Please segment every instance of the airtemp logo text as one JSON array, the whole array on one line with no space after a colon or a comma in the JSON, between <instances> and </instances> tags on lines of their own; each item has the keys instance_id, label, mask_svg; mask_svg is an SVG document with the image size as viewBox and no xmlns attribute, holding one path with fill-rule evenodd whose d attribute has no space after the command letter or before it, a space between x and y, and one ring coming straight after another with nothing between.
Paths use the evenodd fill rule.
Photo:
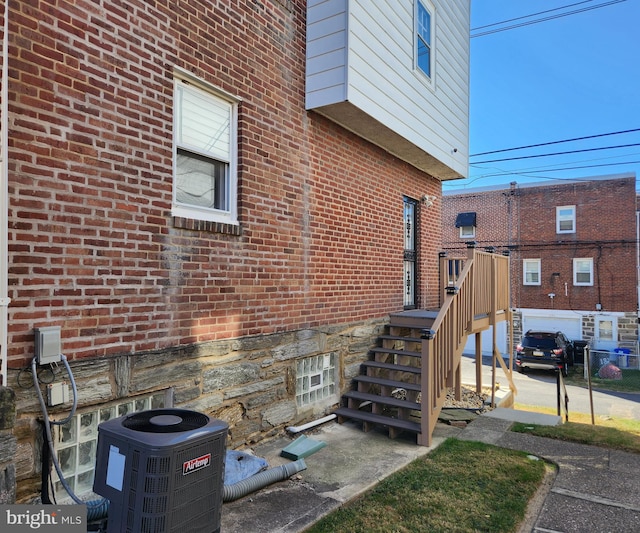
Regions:
<instances>
[{"instance_id":1,"label":"airtemp logo text","mask_svg":"<svg viewBox=\"0 0 640 533\"><path fill-rule=\"evenodd\" d=\"M189 474L198 470L208 467L211 463L211 453L183 462L183 475Z\"/></svg>"}]
</instances>

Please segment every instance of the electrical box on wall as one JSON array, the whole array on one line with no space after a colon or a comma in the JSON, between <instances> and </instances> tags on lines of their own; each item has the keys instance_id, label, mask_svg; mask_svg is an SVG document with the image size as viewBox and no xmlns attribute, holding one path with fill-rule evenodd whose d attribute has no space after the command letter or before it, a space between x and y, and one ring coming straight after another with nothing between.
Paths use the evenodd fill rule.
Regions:
<instances>
[{"instance_id":1,"label":"electrical box on wall","mask_svg":"<svg viewBox=\"0 0 640 533\"><path fill-rule=\"evenodd\" d=\"M58 383L47 384L47 394L48 406L52 407L53 406L62 404L70 401L69 388L68 384L65 382L58 382Z\"/></svg>"},{"instance_id":2,"label":"electrical box on wall","mask_svg":"<svg viewBox=\"0 0 640 533\"><path fill-rule=\"evenodd\" d=\"M60 326L51 326L47 327L35 328L35 355L38 359L38 363L42 365L60 362L61 358L61 343Z\"/></svg>"}]
</instances>

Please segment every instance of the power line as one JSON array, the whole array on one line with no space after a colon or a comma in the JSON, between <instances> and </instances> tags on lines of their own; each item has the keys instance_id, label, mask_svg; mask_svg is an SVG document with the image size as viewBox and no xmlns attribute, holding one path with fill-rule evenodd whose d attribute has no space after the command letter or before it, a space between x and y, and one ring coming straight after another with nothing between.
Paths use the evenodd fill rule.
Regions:
<instances>
[{"instance_id":1,"label":"power line","mask_svg":"<svg viewBox=\"0 0 640 533\"><path fill-rule=\"evenodd\" d=\"M475 31L486 28L503 24L523 19L528 18L547 13L564 9L578 5L595 1L593 0L583 0L583 1L547 10L518 17L505 20L498 22L476 27L471 29L470 31Z\"/></svg>"},{"instance_id":2,"label":"power line","mask_svg":"<svg viewBox=\"0 0 640 533\"><path fill-rule=\"evenodd\" d=\"M640 146L640 143L631 143L631 144L603 147L592 148L559 152L542 154L525 156L498 159L475 162L475 164L483 164L499 162L519 160L553 156L596 151Z\"/></svg>"},{"instance_id":3,"label":"power line","mask_svg":"<svg viewBox=\"0 0 640 533\"><path fill-rule=\"evenodd\" d=\"M636 132L640 131L640 127L635 129L624 130L606 133L559 140L535 144L509 148L490 151L472 154L468 157L475 157L479 156L518 150L528 149L531 148L563 143L576 141L602 137Z\"/></svg>"},{"instance_id":4,"label":"power line","mask_svg":"<svg viewBox=\"0 0 640 533\"><path fill-rule=\"evenodd\" d=\"M492 30L488 30L474 35L470 35L470 38L480 37L500 32L535 24L563 17L588 11L612 5L626 1L627 0L613 0L594 6L586 7L567 12L565 13L557 14L546 17L501 28L497 28Z\"/></svg>"},{"instance_id":5,"label":"power line","mask_svg":"<svg viewBox=\"0 0 640 533\"><path fill-rule=\"evenodd\" d=\"M540 172L547 172L545 173L571 170L595 168L611 166L619 166L624 165L639 164L640 160L637 161L632 161L613 163L600 164L584 165L568 167L563 167L554 169L536 170L521 170L505 171L489 174L484 174L473 179L474 180L511 175L523 175L534 174ZM542 178L542 176L529 176L532 177L538 177ZM567 178L571 180L575 178ZM476 166L472 164L471 167Z\"/></svg>"}]
</instances>

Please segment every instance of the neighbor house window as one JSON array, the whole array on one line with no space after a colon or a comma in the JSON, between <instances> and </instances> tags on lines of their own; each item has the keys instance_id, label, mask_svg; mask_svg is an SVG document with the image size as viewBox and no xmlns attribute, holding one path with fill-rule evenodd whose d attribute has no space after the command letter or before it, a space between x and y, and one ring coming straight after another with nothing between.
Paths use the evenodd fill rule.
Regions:
<instances>
[{"instance_id":1,"label":"neighbor house window","mask_svg":"<svg viewBox=\"0 0 640 533\"><path fill-rule=\"evenodd\" d=\"M573 267L574 285L591 286L593 285L593 258L575 258L573 261Z\"/></svg>"},{"instance_id":2,"label":"neighbor house window","mask_svg":"<svg viewBox=\"0 0 640 533\"><path fill-rule=\"evenodd\" d=\"M434 10L432 5L424 0L417 0L416 5L415 28L416 40L416 67L424 73L427 77L432 78L433 62L433 14Z\"/></svg>"},{"instance_id":3,"label":"neighbor house window","mask_svg":"<svg viewBox=\"0 0 640 533\"><path fill-rule=\"evenodd\" d=\"M541 285L541 263L540 259L523 259L523 273L524 285Z\"/></svg>"},{"instance_id":4,"label":"neighbor house window","mask_svg":"<svg viewBox=\"0 0 640 533\"><path fill-rule=\"evenodd\" d=\"M173 215L188 218L233 224L237 223L237 100L202 82L186 77L176 77L174 100L174 154Z\"/></svg>"},{"instance_id":5,"label":"neighbor house window","mask_svg":"<svg viewBox=\"0 0 640 533\"><path fill-rule=\"evenodd\" d=\"M130 413L156 408L166 407L168 403L166 392L160 392L152 395L138 397L112 404L94 408L75 415L64 425L56 427L54 435L54 449L66 482L75 494L81 498L93 496L92 492L95 467L99 424L111 419L123 416ZM61 482L56 470L52 468L53 487L55 499L58 503L72 503L71 498Z\"/></svg>"},{"instance_id":6,"label":"neighbor house window","mask_svg":"<svg viewBox=\"0 0 640 533\"><path fill-rule=\"evenodd\" d=\"M556 233L575 233L576 229L576 213L575 206L560 206L556 208Z\"/></svg>"},{"instance_id":7,"label":"neighbor house window","mask_svg":"<svg viewBox=\"0 0 640 533\"><path fill-rule=\"evenodd\" d=\"M457 215L455 227L459 228L459 232L460 238L471 238L475 237L476 233L476 212L465 212Z\"/></svg>"}]
</instances>

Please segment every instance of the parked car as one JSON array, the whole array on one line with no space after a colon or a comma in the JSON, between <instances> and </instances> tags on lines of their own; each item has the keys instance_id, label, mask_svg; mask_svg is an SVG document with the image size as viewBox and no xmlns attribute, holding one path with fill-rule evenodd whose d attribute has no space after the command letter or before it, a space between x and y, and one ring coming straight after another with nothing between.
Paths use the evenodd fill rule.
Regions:
<instances>
[{"instance_id":1,"label":"parked car","mask_svg":"<svg viewBox=\"0 0 640 533\"><path fill-rule=\"evenodd\" d=\"M516 346L515 363L517 368L521 373L526 368L560 370L565 378L568 374L568 366L572 366L574 362L574 347L572 342L562 332L530 331L529 329L523 337L521 343Z\"/></svg>"}]
</instances>

